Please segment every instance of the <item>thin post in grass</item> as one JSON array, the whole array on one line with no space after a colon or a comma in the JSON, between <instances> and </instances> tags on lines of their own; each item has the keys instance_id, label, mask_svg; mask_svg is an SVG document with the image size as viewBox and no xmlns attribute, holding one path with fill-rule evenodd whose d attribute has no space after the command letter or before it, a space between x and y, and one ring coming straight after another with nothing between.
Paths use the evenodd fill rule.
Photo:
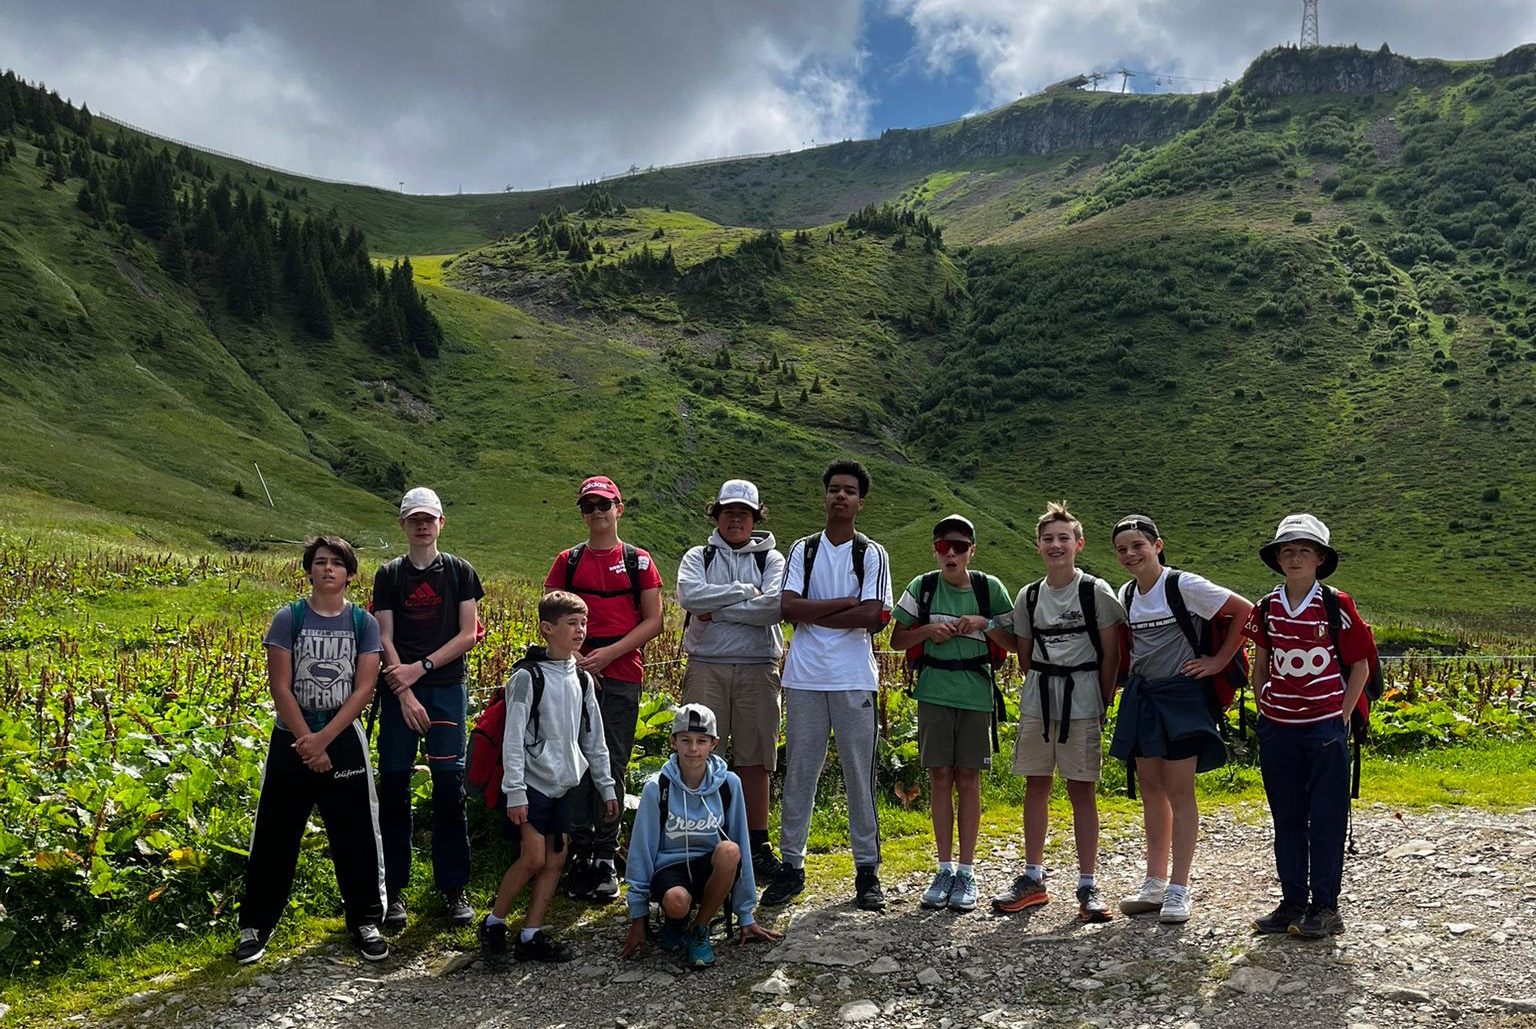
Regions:
<instances>
[{"instance_id":1,"label":"thin post in grass","mask_svg":"<svg viewBox=\"0 0 1536 1029\"><path fill-rule=\"evenodd\" d=\"M257 472L259 480L263 487L264 492L269 502L269 507L276 509L274 504L268 487L258 465L253 460L253 466Z\"/></svg>"}]
</instances>

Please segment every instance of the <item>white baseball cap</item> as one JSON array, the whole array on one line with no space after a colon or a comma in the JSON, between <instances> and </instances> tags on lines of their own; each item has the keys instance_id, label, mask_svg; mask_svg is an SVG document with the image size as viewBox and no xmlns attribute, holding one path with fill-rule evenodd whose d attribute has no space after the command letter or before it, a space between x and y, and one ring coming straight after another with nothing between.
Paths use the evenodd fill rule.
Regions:
<instances>
[{"instance_id":1,"label":"white baseball cap","mask_svg":"<svg viewBox=\"0 0 1536 1029\"><path fill-rule=\"evenodd\" d=\"M717 724L715 715L709 707L698 703L687 703L675 709L671 733L695 732L718 738Z\"/></svg>"},{"instance_id":2,"label":"white baseball cap","mask_svg":"<svg viewBox=\"0 0 1536 1029\"><path fill-rule=\"evenodd\" d=\"M734 504L750 507L754 511L762 511L759 492L755 484L745 479L732 479L724 482L717 495L716 505L722 507Z\"/></svg>"},{"instance_id":3,"label":"white baseball cap","mask_svg":"<svg viewBox=\"0 0 1536 1029\"><path fill-rule=\"evenodd\" d=\"M400 515L402 519L418 512L426 512L441 518L443 514L443 507L439 497L431 488L417 486L411 489L405 494L401 502Z\"/></svg>"}]
</instances>

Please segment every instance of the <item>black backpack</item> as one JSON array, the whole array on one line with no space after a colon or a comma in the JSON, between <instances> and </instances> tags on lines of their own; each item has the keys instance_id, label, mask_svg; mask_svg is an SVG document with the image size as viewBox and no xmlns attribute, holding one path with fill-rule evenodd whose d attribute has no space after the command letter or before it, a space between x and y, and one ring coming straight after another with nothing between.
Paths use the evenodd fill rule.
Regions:
<instances>
[{"instance_id":1,"label":"black backpack","mask_svg":"<svg viewBox=\"0 0 1536 1029\"><path fill-rule=\"evenodd\" d=\"M991 720L992 749L995 754L1000 750L998 725L1008 718L1005 698L997 682L995 669L1006 661L1007 654L987 639L987 653L968 659L950 660L935 658L925 653L926 644L920 642L907 650L906 665L915 673L926 667L983 674L991 681L993 695L993 708ZM924 574L919 583L917 619L913 627L928 624L931 618L931 610L941 573L937 570ZM990 620L992 614L989 584L985 572L969 571L970 586L975 599L979 615Z\"/></svg>"},{"instance_id":2,"label":"black backpack","mask_svg":"<svg viewBox=\"0 0 1536 1029\"><path fill-rule=\"evenodd\" d=\"M818 532L799 541L804 547L803 560L802 597L809 600L809 589L813 566L824 534ZM870 541L863 533L856 531L853 538L851 557L859 594L862 595L865 573L864 565L865 557Z\"/></svg>"},{"instance_id":3,"label":"black backpack","mask_svg":"<svg viewBox=\"0 0 1536 1029\"><path fill-rule=\"evenodd\" d=\"M643 590L640 575L638 552L634 546L626 543L622 545L623 563L630 584L628 589L613 590L577 589L574 584L574 578L588 544L583 541L569 549L565 569L565 589L580 596L611 597L630 595L638 617L641 611L641 597ZM585 642L584 649L611 645L623 637L589 637Z\"/></svg>"},{"instance_id":4,"label":"black backpack","mask_svg":"<svg viewBox=\"0 0 1536 1029\"><path fill-rule=\"evenodd\" d=\"M1043 739L1049 742L1050 702L1050 680L1060 678L1064 684L1058 743L1067 740L1074 686L1073 672L1098 670L1103 660L1103 648L1099 633L1094 586L1101 580L1083 571L1079 580L1078 597L1084 620L1084 626L1059 630L1055 634L1087 633L1095 654L1095 661L1066 666L1050 663L1046 644L1036 630L1035 613L1043 579L1032 583L1025 589L1025 603L1032 647L1038 646L1046 661L1036 663L1031 653L1030 670L1040 673L1041 718L1044 724Z\"/></svg>"},{"instance_id":5,"label":"black backpack","mask_svg":"<svg viewBox=\"0 0 1536 1029\"><path fill-rule=\"evenodd\" d=\"M657 775L658 785L658 837L664 831L669 812L670 779L666 774ZM728 778L720 786L719 791L722 801L722 823L720 829L722 837L730 839L725 828L732 802L733 795Z\"/></svg>"},{"instance_id":6,"label":"black backpack","mask_svg":"<svg viewBox=\"0 0 1536 1029\"><path fill-rule=\"evenodd\" d=\"M704 545L703 560L706 575L714 560L719 549L713 543ZM759 572L760 581L765 572L768 552L764 550L753 551L753 556ZM683 628L685 633L691 621L692 612L685 612L685 617Z\"/></svg>"}]
</instances>

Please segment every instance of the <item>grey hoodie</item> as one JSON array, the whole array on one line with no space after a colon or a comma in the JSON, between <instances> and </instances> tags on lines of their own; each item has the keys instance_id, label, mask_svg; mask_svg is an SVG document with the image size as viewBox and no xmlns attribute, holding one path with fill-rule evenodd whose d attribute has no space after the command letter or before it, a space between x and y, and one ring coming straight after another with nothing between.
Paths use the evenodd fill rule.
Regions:
<instances>
[{"instance_id":1,"label":"grey hoodie","mask_svg":"<svg viewBox=\"0 0 1536 1029\"><path fill-rule=\"evenodd\" d=\"M751 540L739 549L733 549L714 531L707 545L690 549L683 557L677 575L677 601L693 617L684 635L683 647L690 659L703 663L776 664L783 655L783 639L780 624L780 591L785 563L771 531L756 530ZM706 570L705 555L708 547L716 551ZM766 554L763 570L759 570L756 553ZM695 616L710 611L712 620L702 622Z\"/></svg>"},{"instance_id":2,"label":"grey hoodie","mask_svg":"<svg viewBox=\"0 0 1536 1029\"><path fill-rule=\"evenodd\" d=\"M539 661L545 683L540 704L539 734L535 740L530 714L532 675L524 668L515 669L507 684L507 707L503 741L503 769L502 791L507 795L507 807L526 805L528 787L556 800L578 784L589 767L596 787L605 801L616 799L601 714L594 692L585 690L573 659ZM586 727L583 731L582 704L587 708Z\"/></svg>"}]
</instances>

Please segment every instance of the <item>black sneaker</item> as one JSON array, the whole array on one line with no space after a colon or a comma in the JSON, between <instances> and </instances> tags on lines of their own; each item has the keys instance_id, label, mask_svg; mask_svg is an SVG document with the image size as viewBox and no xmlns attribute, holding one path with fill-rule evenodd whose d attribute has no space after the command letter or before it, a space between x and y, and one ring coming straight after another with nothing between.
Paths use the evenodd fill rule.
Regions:
<instances>
[{"instance_id":1,"label":"black sneaker","mask_svg":"<svg viewBox=\"0 0 1536 1029\"><path fill-rule=\"evenodd\" d=\"M566 896L576 900L588 899L595 884L595 864L591 855L572 853L564 876Z\"/></svg>"},{"instance_id":2,"label":"black sneaker","mask_svg":"<svg viewBox=\"0 0 1536 1029\"><path fill-rule=\"evenodd\" d=\"M598 903L608 903L617 898L619 893L619 885L613 860L598 860L593 863L588 896L591 900Z\"/></svg>"},{"instance_id":3,"label":"black sneaker","mask_svg":"<svg viewBox=\"0 0 1536 1029\"><path fill-rule=\"evenodd\" d=\"M266 947L266 935L254 928L245 928L240 931L239 940L236 947L232 953L233 958L241 965L250 964L259 960L264 956Z\"/></svg>"},{"instance_id":4,"label":"black sneaker","mask_svg":"<svg viewBox=\"0 0 1536 1029\"><path fill-rule=\"evenodd\" d=\"M474 912L472 906L465 901L461 890L443 894L447 923L451 926L460 927L469 925L474 919Z\"/></svg>"},{"instance_id":5,"label":"black sneaker","mask_svg":"<svg viewBox=\"0 0 1536 1029\"><path fill-rule=\"evenodd\" d=\"M855 889L855 905L862 910L871 911L884 911L886 904L886 899L878 877L877 869L871 865L856 870Z\"/></svg>"},{"instance_id":6,"label":"black sneaker","mask_svg":"<svg viewBox=\"0 0 1536 1029\"><path fill-rule=\"evenodd\" d=\"M571 961L574 956L569 946L556 940L543 930L538 930L530 940L526 941L519 940L514 947L514 956L519 962L534 961L549 963L561 963Z\"/></svg>"},{"instance_id":7,"label":"black sneaker","mask_svg":"<svg viewBox=\"0 0 1536 1029\"><path fill-rule=\"evenodd\" d=\"M780 869L772 878L761 894L760 903L765 906L776 906L784 904L803 891L805 884L804 868L795 868L782 863Z\"/></svg>"},{"instance_id":8,"label":"black sneaker","mask_svg":"<svg viewBox=\"0 0 1536 1029\"><path fill-rule=\"evenodd\" d=\"M383 930L390 933L398 933L406 927L408 919L407 909L401 899L397 898L390 901L386 909L382 922Z\"/></svg>"},{"instance_id":9,"label":"black sneaker","mask_svg":"<svg viewBox=\"0 0 1536 1029\"><path fill-rule=\"evenodd\" d=\"M1306 905L1289 901L1282 901L1270 914L1254 920L1252 924L1255 931L1267 934L1285 934L1306 915Z\"/></svg>"},{"instance_id":10,"label":"black sneaker","mask_svg":"<svg viewBox=\"0 0 1536 1029\"><path fill-rule=\"evenodd\" d=\"M378 926L370 924L359 927L354 935L359 955L364 959L371 962L379 962L387 958L389 954L389 948L380 931Z\"/></svg>"},{"instance_id":11,"label":"black sneaker","mask_svg":"<svg viewBox=\"0 0 1536 1029\"><path fill-rule=\"evenodd\" d=\"M754 877L757 882L767 882L774 878L782 866L782 862L773 850L771 844L765 843L751 855Z\"/></svg>"},{"instance_id":12,"label":"black sneaker","mask_svg":"<svg viewBox=\"0 0 1536 1029\"><path fill-rule=\"evenodd\" d=\"M1344 922L1335 909L1310 904L1301 919L1288 927L1289 934L1310 939L1316 939L1345 932Z\"/></svg>"},{"instance_id":13,"label":"black sneaker","mask_svg":"<svg viewBox=\"0 0 1536 1029\"><path fill-rule=\"evenodd\" d=\"M507 941L508 927L504 920L499 924L490 924L486 915L477 926L477 937L482 957L488 965L504 962L507 956Z\"/></svg>"}]
</instances>

